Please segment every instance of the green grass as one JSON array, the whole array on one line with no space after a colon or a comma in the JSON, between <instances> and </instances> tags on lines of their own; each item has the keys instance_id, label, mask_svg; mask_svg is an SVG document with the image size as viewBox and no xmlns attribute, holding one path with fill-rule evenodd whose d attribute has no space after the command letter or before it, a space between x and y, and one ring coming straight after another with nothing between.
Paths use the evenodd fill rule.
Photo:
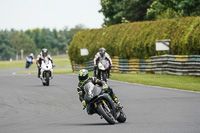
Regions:
<instances>
[{"instance_id":1,"label":"green grass","mask_svg":"<svg viewBox=\"0 0 200 133\"><path fill-rule=\"evenodd\" d=\"M170 88L173 88L187 90L196 91L200 91L200 79L199 77L189 76L183 76L171 75L167 75L161 74L163 75L157 74L124 74L112 73L112 75L111 79L114 80L123 81L133 83L143 84L145 85L158 86Z\"/></svg>"},{"instance_id":2,"label":"green grass","mask_svg":"<svg viewBox=\"0 0 200 133\"><path fill-rule=\"evenodd\" d=\"M24 59L24 61L22 60L18 61L0 61L0 69L6 69L19 68L25 68L25 63L26 63ZM35 66L36 68L36 65Z\"/></svg>"},{"instance_id":3,"label":"green grass","mask_svg":"<svg viewBox=\"0 0 200 133\"><path fill-rule=\"evenodd\" d=\"M0 61L0 69L5 69L20 68L25 68L26 62L25 58L24 60L12 61ZM52 58L57 68L58 67L63 67L71 65L70 61L67 55L60 55L58 56L53 56ZM31 68L37 67L36 66L36 59L35 58L33 65L32 63Z\"/></svg>"}]
</instances>

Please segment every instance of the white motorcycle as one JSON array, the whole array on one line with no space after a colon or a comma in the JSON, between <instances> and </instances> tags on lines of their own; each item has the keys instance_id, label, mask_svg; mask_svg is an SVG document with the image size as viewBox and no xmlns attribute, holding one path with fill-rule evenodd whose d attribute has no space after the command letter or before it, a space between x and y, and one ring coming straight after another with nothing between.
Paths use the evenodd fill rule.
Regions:
<instances>
[{"instance_id":1,"label":"white motorcycle","mask_svg":"<svg viewBox=\"0 0 200 133\"><path fill-rule=\"evenodd\" d=\"M98 63L98 79L102 80L106 82L108 81L106 80L110 77L108 77L109 66L109 62L106 60L102 60L102 61Z\"/></svg>"},{"instance_id":2,"label":"white motorcycle","mask_svg":"<svg viewBox=\"0 0 200 133\"><path fill-rule=\"evenodd\" d=\"M41 68L41 72L40 79L41 79L44 86L49 86L49 83L50 81L53 77L53 67L54 67L51 61L48 57L44 57L46 58L43 60L42 59Z\"/></svg>"}]
</instances>

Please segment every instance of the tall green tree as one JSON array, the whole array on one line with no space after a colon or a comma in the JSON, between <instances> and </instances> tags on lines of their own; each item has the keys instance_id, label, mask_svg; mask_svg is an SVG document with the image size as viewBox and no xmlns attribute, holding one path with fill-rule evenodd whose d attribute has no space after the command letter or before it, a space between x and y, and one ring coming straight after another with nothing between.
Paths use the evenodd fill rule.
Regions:
<instances>
[{"instance_id":1,"label":"tall green tree","mask_svg":"<svg viewBox=\"0 0 200 133\"><path fill-rule=\"evenodd\" d=\"M4 30L0 31L0 60L7 60L14 57L15 55L15 49L12 48L11 43L11 37L12 31L11 31Z\"/></svg>"},{"instance_id":2,"label":"tall green tree","mask_svg":"<svg viewBox=\"0 0 200 133\"><path fill-rule=\"evenodd\" d=\"M6 31L0 30L0 60L6 59L10 59L11 58L17 54L21 54L20 53L23 48L24 52L24 55L27 55L31 53L37 54L40 53L42 48L47 48L50 54L62 54L66 53L67 48L70 44L74 35L75 34L80 31L85 29L84 25L79 24L74 27L70 29L66 28L62 30L57 30L55 29L51 30L47 28L39 29L40 28L31 29L24 31L17 31L13 29L9 31L5 30Z\"/></svg>"},{"instance_id":3,"label":"tall green tree","mask_svg":"<svg viewBox=\"0 0 200 133\"><path fill-rule=\"evenodd\" d=\"M14 57L15 56L15 52L16 52L14 48L13 50L13 48L9 46L4 43L3 42L0 46L0 60L9 60L9 59Z\"/></svg>"},{"instance_id":4,"label":"tall green tree","mask_svg":"<svg viewBox=\"0 0 200 133\"><path fill-rule=\"evenodd\" d=\"M151 20L159 19L168 17L169 18L177 17L184 16L182 17L191 16L199 16L200 14L200 1L198 0L155 0L147 10L147 18Z\"/></svg>"},{"instance_id":5,"label":"tall green tree","mask_svg":"<svg viewBox=\"0 0 200 133\"><path fill-rule=\"evenodd\" d=\"M101 4L102 8L99 12L102 12L105 17L104 20L104 26L108 26L125 22L127 22L142 21L146 19L146 15L147 7L148 9L154 0L101 0Z\"/></svg>"},{"instance_id":6,"label":"tall green tree","mask_svg":"<svg viewBox=\"0 0 200 133\"><path fill-rule=\"evenodd\" d=\"M23 48L24 54L25 55L27 55L31 53L35 53L36 49L36 46L33 40L34 39L31 39L28 35L21 31L22 32L15 32L12 34L11 43L12 47L15 49L18 54L20 53Z\"/></svg>"},{"instance_id":7,"label":"tall green tree","mask_svg":"<svg viewBox=\"0 0 200 133\"><path fill-rule=\"evenodd\" d=\"M85 29L87 28L83 25L81 24L79 24L77 25L69 30L68 29L67 37L69 40L68 39L68 44L70 44L71 40L72 42L73 37L76 33Z\"/></svg>"},{"instance_id":8,"label":"tall green tree","mask_svg":"<svg viewBox=\"0 0 200 133\"><path fill-rule=\"evenodd\" d=\"M48 34L50 34L50 33L49 29L42 29L36 28L34 29L28 30L25 32L28 36L29 35L30 38L32 38L36 46L38 52L41 51L42 48L46 48L51 49L51 46L49 42L49 39L52 39L52 36Z\"/></svg>"}]
</instances>

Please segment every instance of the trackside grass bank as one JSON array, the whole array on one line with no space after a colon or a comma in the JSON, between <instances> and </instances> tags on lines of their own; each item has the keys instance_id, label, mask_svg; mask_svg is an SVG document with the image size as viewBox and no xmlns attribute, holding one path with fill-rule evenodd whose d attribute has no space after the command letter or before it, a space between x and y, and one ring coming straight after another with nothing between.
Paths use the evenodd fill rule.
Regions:
<instances>
[{"instance_id":1,"label":"trackside grass bank","mask_svg":"<svg viewBox=\"0 0 200 133\"><path fill-rule=\"evenodd\" d=\"M22 60L14 61L0 61L0 69L5 69L20 68L25 68L26 63L26 59ZM57 56L52 56L52 58L57 68L58 67L63 67L71 65L70 61L67 55L59 55ZM32 64L30 68L36 68L36 59L35 59L33 64Z\"/></svg>"},{"instance_id":2,"label":"trackside grass bank","mask_svg":"<svg viewBox=\"0 0 200 133\"><path fill-rule=\"evenodd\" d=\"M186 90L196 91L200 91L200 77L188 76L183 76L171 75L167 75L161 74L163 75L157 74L122 74L112 73L112 75L111 79L114 80L122 81L126 82L142 84L146 85L157 86L171 88L181 89Z\"/></svg>"}]
</instances>

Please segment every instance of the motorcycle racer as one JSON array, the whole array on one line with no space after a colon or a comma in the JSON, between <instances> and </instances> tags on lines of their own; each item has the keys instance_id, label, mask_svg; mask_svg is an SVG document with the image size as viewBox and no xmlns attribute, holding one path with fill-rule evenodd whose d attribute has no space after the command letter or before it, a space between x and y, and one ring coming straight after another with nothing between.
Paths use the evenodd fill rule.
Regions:
<instances>
[{"instance_id":1,"label":"motorcycle racer","mask_svg":"<svg viewBox=\"0 0 200 133\"><path fill-rule=\"evenodd\" d=\"M46 57L50 58L49 59L49 61L50 59L54 67L56 65L54 64L52 59L50 55L48 54L48 50L45 48L43 48L41 52L37 57L37 62L36 62L38 69L38 77L39 79L41 75L40 70L41 72L41 66L42 60Z\"/></svg>"},{"instance_id":2,"label":"motorcycle racer","mask_svg":"<svg viewBox=\"0 0 200 133\"><path fill-rule=\"evenodd\" d=\"M29 68L32 63L33 65L34 60L34 56L33 53L30 53L26 58L26 68Z\"/></svg>"},{"instance_id":3,"label":"motorcycle racer","mask_svg":"<svg viewBox=\"0 0 200 133\"><path fill-rule=\"evenodd\" d=\"M110 77L110 70L112 66L112 59L111 59L109 54L107 53L105 48L101 47L103 48L100 48L98 53L95 55L94 60L94 77L98 76L96 74L97 65L99 61L100 62L103 60L108 60L110 65L109 66L108 73L108 77Z\"/></svg>"},{"instance_id":4,"label":"motorcycle racer","mask_svg":"<svg viewBox=\"0 0 200 133\"><path fill-rule=\"evenodd\" d=\"M84 107L86 107L86 103L84 99L85 92L84 91L84 85L89 82L91 82L95 85L97 84L102 87L105 91L105 92L109 94L115 103L116 103L119 107L120 103L118 99L113 91L113 89L106 84L106 82L100 80L95 77L89 77L89 75L88 70L84 69L83 69L79 71L78 76L79 81L77 89L79 95L79 99ZM88 114L93 114L92 111L89 106L87 106L87 110Z\"/></svg>"}]
</instances>

